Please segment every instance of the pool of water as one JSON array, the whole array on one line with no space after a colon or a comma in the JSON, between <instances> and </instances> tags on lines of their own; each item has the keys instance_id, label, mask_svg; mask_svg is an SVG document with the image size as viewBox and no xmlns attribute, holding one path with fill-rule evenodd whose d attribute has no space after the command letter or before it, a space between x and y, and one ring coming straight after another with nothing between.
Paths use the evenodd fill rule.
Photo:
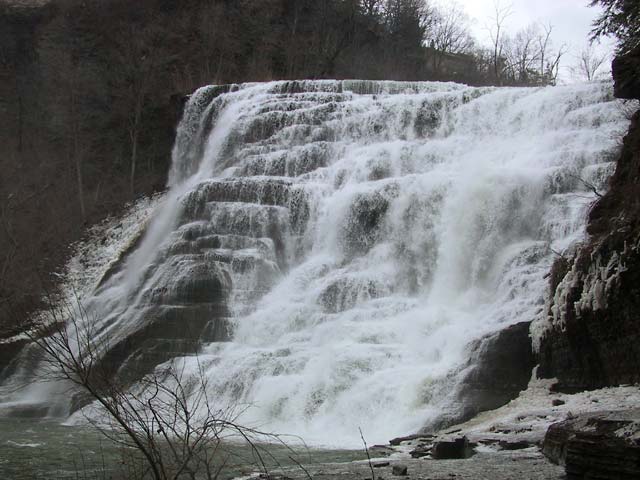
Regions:
<instances>
[{"instance_id":1,"label":"pool of water","mask_svg":"<svg viewBox=\"0 0 640 480\"><path fill-rule=\"evenodd\" d=\"M115 480L133 478L133 469L139 469L143 462L132 460L132 452L114 443L93 427L87 426L63 426L59 421L16 418L0 418L0 479L24 480L41 479L111 479ZM304 465L362 460L367 457L364 451L306 448L299 446L260 444L261 456L268 469L279 466ZM220 478L232 478L239 475L246 475L260 470L256 455L247 445L225 444L224 449L227 460L227 466Z\"/></svg>"}]
</instances>

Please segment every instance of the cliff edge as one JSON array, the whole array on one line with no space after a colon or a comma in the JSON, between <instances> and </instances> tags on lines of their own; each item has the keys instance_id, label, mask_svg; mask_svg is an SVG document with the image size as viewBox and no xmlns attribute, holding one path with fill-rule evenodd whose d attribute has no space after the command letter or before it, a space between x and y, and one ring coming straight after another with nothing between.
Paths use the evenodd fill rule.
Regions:
<instances>
[{"instance_id":1,"label":"cliff edge","mask_svg":"<svg viewBox=\"0 0 640 480\"><path fill-rule=\"evenodd\" d=\"M540 342L538 375L542 378L557 377L559 391L570 392L640 382L640 275L640 110L633 115L629 130L623 141L615 172L610 181L610 190L600 198L590 211L588 229L589 239L572 258L559 258L553 268L551 278L552 299L547 312L549 322ZM640 99L640 48L616 59L613 64L616 97L626 99Z\"/></svg>"}]
</instances>

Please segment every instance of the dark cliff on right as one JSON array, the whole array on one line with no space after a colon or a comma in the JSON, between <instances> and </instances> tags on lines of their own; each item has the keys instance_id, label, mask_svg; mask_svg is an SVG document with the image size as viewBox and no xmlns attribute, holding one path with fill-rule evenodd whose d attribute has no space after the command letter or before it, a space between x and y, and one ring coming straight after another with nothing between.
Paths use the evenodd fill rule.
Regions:
<instances>
[{"instance_id":1,"label":"dark cliff on right","mask_svg":"<svg viewBox=\"0 0 640 480\"><path fill-rule=\"evenodd\" d=\"M559 257L555 263L550 278L551 293L547 313L549 322L540 342L538 376L542 378L558 378L558 391L571 392L640 382L640 111L634 111L628 133L624 138L614 174L610 180L609 191L601 196L590 212L587 230L589 238L571 258ZM640 46L628 53L617 57L613 63L616 97L626 99L640 99ZM631 111L638 109L634 101L629 107Z\"/></svg>"}]
</instances>

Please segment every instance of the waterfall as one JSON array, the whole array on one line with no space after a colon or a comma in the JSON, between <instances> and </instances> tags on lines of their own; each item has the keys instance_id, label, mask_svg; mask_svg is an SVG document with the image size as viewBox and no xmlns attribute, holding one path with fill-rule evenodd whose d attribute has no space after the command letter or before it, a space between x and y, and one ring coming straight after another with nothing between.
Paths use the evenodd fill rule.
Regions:
<instances>
[{"instance_id":1,"label":"waterfall","mask_svg":"<svg viewBox=\"0 0 640 480\"><path fill-rule=\"evenodd\" d=\"M111 339L105 357L128 368L159 363L177 355L194 377L204 369L210 391L220 403L249 405L238 421L272 431L296 434L313 444L359 445L361 426L369 442L383 442L396 435L415 431L439 415L456 383L451 373L467 359L469 342L518 322L534 319L542 314L548 273L555 252L565 252L585 236L585 217L595 196L584 183L603 190L612 171L615 151L627 122L608 82L548 88L474 88L451 83L422 82L308 81L205 87L192 94L178 131L168 193L137 248L84 304L97 320L96 336ZM190 340L199 345L199 356L190 355Z\"/></svg>"}]
</instances>

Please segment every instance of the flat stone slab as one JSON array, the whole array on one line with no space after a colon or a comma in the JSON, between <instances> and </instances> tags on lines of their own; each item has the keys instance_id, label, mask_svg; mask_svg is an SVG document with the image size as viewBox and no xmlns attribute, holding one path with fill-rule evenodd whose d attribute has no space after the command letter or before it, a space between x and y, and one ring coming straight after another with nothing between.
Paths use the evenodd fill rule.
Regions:
<instances>
[{"instance_id":1,"label":"flat stone slab","mask_svg":"<svg viewBox=\"0 0 640 480\"><path fill-rule=\"evenodd\" d=\"M586 413L552 425L545 436L543 450L550 460L565 466L568 479L581 479L586 477L607 480L640 478L640 409L623 411Z\"/></svg>"},{"instance_id":2,"label":"flat stone slab","mask_svg":"<svg viewBox=\"0 0 640 480\"><path fill-rule=\"evenodd\" d=\"M415 480L453 480L559 480L564 479L564 469L551 463L539 452L514 452L478 453L468 460L437 460L404 458L390 461L390 466L374 468L375 479L383 479L399 478ZM372 478L371 468L367 461L337 464L304 465L305 469L314 480L363 480ZM293 467L271 472L271 478L288 478L294 480L309 480L307 474L299 468ZM407 467L407 476L392 475L394 466ZM374 465L377 460L371 460Z\"/></svg>"}]
</instances>

